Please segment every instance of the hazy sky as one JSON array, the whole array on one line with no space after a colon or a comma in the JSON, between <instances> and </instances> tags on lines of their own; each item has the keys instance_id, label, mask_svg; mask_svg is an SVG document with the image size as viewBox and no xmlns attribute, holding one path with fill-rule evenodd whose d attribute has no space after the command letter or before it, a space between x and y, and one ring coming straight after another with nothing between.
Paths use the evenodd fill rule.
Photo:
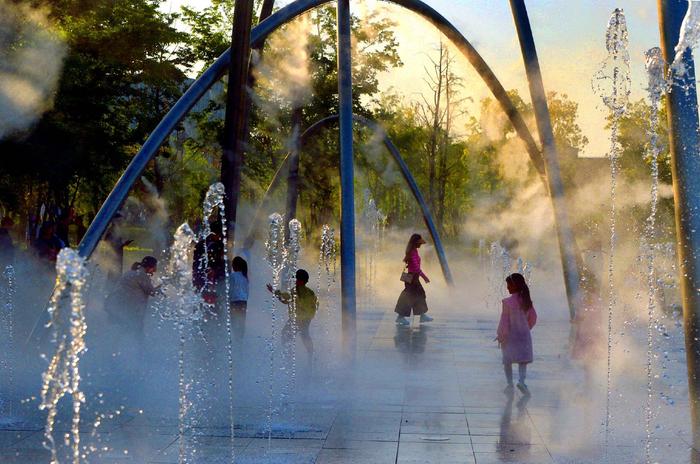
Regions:
<instances>
[{"instance_id":1,"label":"hazy sky","mask_svg":"<svg viewBox=\"0 0 700 464\"><path fill-rule=\"evenodd\" d=\"M527 4L540 60L546 90L567 94L580 105L580 124L590 141L585 156L604 156L609 144L604 127L604 115L600 97L594 94L591 87L591 79L605 57L605 30L609 16L616 6L624 9L628 23L632 64L633 100L645 96L646 81L643 55L646 50L659 44L659 33L655 0L529 0ZM524 97L529 96L520 52L508 0L427 0L429 4L453 23L476 48L493 70L506 89L517 88ZM355 13L361 15L365 8L391 8L391 16L400 23L397 32L404 67L382 77L382 88L393 87L405 94L417 94L425 90L424 84L415 76L422 76L428 54L439 44L440 34L429 25L405 10L387 3L374 0L350 3ZM465 60L461 62L464 68L465 94L477 101L489 93ZM210 0L170 0L164 8L178 8L182 3L201 8L208 4ZM283 0L278 2L279 7L291 1Z\"/></svg>"}]
</instances>

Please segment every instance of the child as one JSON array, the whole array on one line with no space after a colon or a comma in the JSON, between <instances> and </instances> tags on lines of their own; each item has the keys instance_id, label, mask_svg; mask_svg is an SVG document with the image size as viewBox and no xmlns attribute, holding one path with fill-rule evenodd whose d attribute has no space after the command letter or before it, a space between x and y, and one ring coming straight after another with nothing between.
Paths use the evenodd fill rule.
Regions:
<instances>
[{"instance_id":1,"label":"child","mask_svg":"<svg viewBox=\"0 0 700 464\"><path fill-rule=\"evenodd\" d=\"M513 378L512 363L519 363L519 379L517 387L524 394L528 394L528 389L525 383L527 364L533 362L533 352L532 341L530 332L537 320L537 315L531 299L529 289L523 276L517 272L506 277L507 288L511 296L502 300L502 312L496 338L502 351L502 357L507 383L506 394L513 391Z\"/></svg>"},{"instance_id":2,"label":"child","mask_svg":"<svg viewBox=\"0 0 700 464\"><path fill-rule=\"evenodd\" d=\"M299 333L309 356L309 361L311 361L313 354L313 342L310 336L309 328L310 324L316 313L318 305L317 297L313 291L306 286L309 280L309 275L307 271L303 269L298 269L295 274L296 280L295 288L290 293L282 292L278 290L274 291L270 284L267 285L268 290L273 293L282 303L289 305L288 315L288 319L282 331L282 337L283 343L287 343L294 339L297 333ZM296 314L296 328L293 323L294 317L294 309Z\"/></svg>"},{"instance_id":3,"label":"child","mask_svg":"<svg viewBox=\"0 0 700 464\"><path fill-rule=\"evenodd\" d=\"M245 324L248 296L249 292L248 269L247 263L241 256L236 256L233 260L231 265L233 271L229 276L229 305L233 330L239 340L243 338L245 329Z\"/></svg>"}]
</instances>

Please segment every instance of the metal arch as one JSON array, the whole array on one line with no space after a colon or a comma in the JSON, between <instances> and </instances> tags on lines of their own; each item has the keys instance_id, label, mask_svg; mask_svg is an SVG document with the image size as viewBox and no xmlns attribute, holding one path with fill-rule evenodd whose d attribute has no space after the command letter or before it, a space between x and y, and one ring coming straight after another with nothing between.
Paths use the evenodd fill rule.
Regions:
<instances>
[{"instance_id":1,"label":"metal arch","mask_svg":"<svg viewBox=\"0 0 700 464\"><path fill-rule=\"evenodd\" d=\"M255 212L247 235L242 248L247 250L251 248L255 241L255 231L260 227L261 215L272 193L277 190L284 177L285 168L288 164L291 158L295 153L293 152L286 155L280 164L273 177L258 207ZM331 115L316 122L307 128L304 132L299 135L298 145L299 149L296 152L297 158L304 143L309 137L313 136L332 121L336 120L340 116L336 115Z\"/></svg>"},{"instance_id":2,"label":"metal arch","mask_svg":"<svg viewBox=\"0 0 700 464\"><path fill-rule=\"evenodd\" d=\"M159 148L174 129L213 84L221 78L226 71L230 60L230 50L227 50L200 76L175 104L157 126L147 139L141 149L132 160L101 207L78 247L79 254L87 258L91 255L115 214L126 199L130 190ZM541 176L544 172L542 155L523 119L501 84L483 59L469 42L454 26L435 10L419 0L388 0L420 15L430 22L451 40L470 62L489 88L511 122L518 135L525 143L528 153ZM254 28L251 33L251 46L255 47L264 41L267 36L282 25L318 6L331 2L331 0L297 0L279 10Z\"/></svg>"},{"instance_id":3,"label":"metal arch","mask_svg":"<svg viewBox=\"0 0 700 464\"><path fill-rule=\"evenodd\" d=\"M448 285L453 285L453 280L442 242L428 206L423 197L421 191L399 151L381 125L376 122L362 116L354 114L353 120L373 130L382 137L383 143L394 159L420 208L427 228L432 237L444 277ZM254 234L260 223L262 211L269 197L279 186L282 181L285 167L293 155L289 154L282 162L271 182L259 206L256 211L247 236L244 247L249 249L255 241ZM301 134L299 143L302 147L309 138L315 135L322 129L338 121L339 115L335 114L324 118L314 123ZM296 152L297 157L301 150Z\"/></svg>"}]
</instances>

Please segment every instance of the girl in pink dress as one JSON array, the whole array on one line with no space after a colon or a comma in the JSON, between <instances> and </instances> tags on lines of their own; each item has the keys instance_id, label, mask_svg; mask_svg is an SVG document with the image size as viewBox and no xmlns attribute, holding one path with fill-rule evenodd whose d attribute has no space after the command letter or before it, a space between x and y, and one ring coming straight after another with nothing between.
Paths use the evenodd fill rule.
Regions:
<instances>
[{"instance_id":1,"label":"girl in pink dress","mask_svg":"<svg viewBox=\"0 0 700 464\"><path fill-rule=\"evenodd\" d=\"M523 276L517 272L506 277L507 288L511 296L502 300L502 311L496 338L502 351L502 360L508 385L506 391L513 391L513 378L512 363L519 363L519 380L517 386L523 393L527 393L528 389L525 383L527 364L533 362L533 346L530 332L537 320L537 315L531 299L529 289Z\"/></svg>"}]
</instances>

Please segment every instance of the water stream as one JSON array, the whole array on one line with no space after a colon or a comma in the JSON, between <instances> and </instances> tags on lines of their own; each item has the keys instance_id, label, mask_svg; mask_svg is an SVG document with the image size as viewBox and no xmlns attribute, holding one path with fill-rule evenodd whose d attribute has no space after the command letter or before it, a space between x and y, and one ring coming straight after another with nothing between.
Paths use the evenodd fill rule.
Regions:
<instances>
[{"instance_id":1,"label":"water stream","mask_svg":"<svg viewBox=\"0 0 700 464\"><path fill-rule=\"evenodd\" d=\"M85 338L87 327L84 314L85 306L84 297L86 290L88 273L84 258L78 255L77 251L69 248L63 248L58 255L56 263L56 285L48 307L50 319L49 326L52 330L52 334L55 351L46 370L42 376L41 401L39 408L48 412L44 431L45 445L51 454L51 464L59 464L59 456L54 431L60 400L65 396L70 396L72 403L72 417L70 433L65 435L64 442L71 450L71 461L75 464L80 463L80 411L85 398L80 388L81 379L79 365L81 356L86 349Z\"/></svg>"},{"instance_id":2,"label":"water stream","mask_svg":"<svg viewBox=\"0 0 700 464\"><path fill-rule=\"evenodd\" d=\"M227 221L224 201L225 195L225 189L222 183L218 182L210 185L203 202L203 228L199 239L204 242L203 269L207 269L208 262L207 238L211 233L211 220L215 213L218 212L218 219L221 224L221 235L223 259L223 287L224 293L222 302L220 298L216 301L219 309L224 315L227 342L227 353L229 408L230 436L231 441L230 445L231 461L235 459L235 443L234 372L233 349L233 340L231 314L228 308L229 301L230 285L229 277L230 271L228 255L227 228ZM221 283L220 280L217 284L217 294ZM200 261L200 270L203 265Z\"/></svg>"},{"instance_id":3,"label":"water stream","mask_svg":"<svg viewBox=\"0 0 700 464\"><path fill-rule=\"evenodd\" d=\"M604 425L604 447L607 461L612 417L611 411L612 379L613 320L616 303L616 293L614 279L614 265L616 238L616 192L620 158L622 151L619 138L620 121L627 109L631 87L629 45L626 19L622 9L614 9L608 23L606 33L606 48L608 54L600 69L595 75L592 82L594 91L600 96L611 115L611 145L609 154L610 162L610 202L611 206L609 218L610 226L609 258L608 265L608 300L607 342L606 415Z\"/></svg>"},{"instance_id":4,"label":"water stream","mask_svg":"<svg viewBox=\"0 0 700 464\"><path fill-rule=\"evenodd\" d=\"M296 335L298 330L297 307L296 293L292 291L296 284L296 275L301 247L301 237L302 227L300 222L296 219L291 219L288 224L289 230L289 238L284 251L284 264L287 275L286 278L286 287L291 297L289 304L289 316L293 337L287 342L287 359L291 358L290 370L288 378L289 384L289 395L292 396L296 390L297 364L296 341ZM296 423L296 412L293 401L291 401L292 423Z\"/></svg>"},{"instance_id":5,"label":"water stream","mask_svg":"<svg viewBox=\"0 0 700 464\"><path fill-rule=\"evenodd\" d=\"M664 74L665 63L660 48L655 47L645 53L648 82L647 89L651 105L651 109L649 129L649 142L648 155L651 171L650 211L645 224L645 240L647 244L647 310L647 346L646 359L647 393L645 404L645 428L646 434L645 453L647 464L652 462L651 454L653 412L652 408L653 390L654 330L658 325L655 314L655 308L658 290L655 264L656 220L658 200L659 176L659 156L661 149L658 138L659 114L661 99L668 87Z\"/></svg>"},{"instance_id":6,"label":"water stream","mask_svg":"<svg viewBox=\"0 0 700 464\"><path fill-rule=\"evenodd\" d=\"M0 417L5 417L8 421L12 421L14 417L15 385L15 345L15 294L16 290L15 275L15 271L13 265L7 265L2 273L3 281L0 288L2 297L0 323L7 329L3 337L6 341L5 348L5 356L2 357L0 365L5 374L7 393L5 399L0 400Z\"/></svg>"},{"instance_id":7,"label":"water stream","mask_svg":"<svg viewBox=\"0 0 700 464\"><path fill-rule=\"evenodd\" d=\"M192 450L187 439L187 434L196 424L190 413L194 406L189 394L192 388L193 381L187 378L185 357L187 352L187 342L192 341L195 321L201 320L204 316L204 305L200 304L201 300L192 283L192 253L196 238L188 224L184 223L176 230L167 263L166 270L162 279L161 296L162 302L159 306L161 310L161 318L173 321L177 328L179 337L178 358L178 384L179 398L178 425L179 445L178 452L180 464L184 464L190 461Z\"/></svg>"},{"instance_id":8,"label":"water stream","mask_svg":"<svg viewBox=\"0 0 700 464\"><path fill-rule=\"evenodd\" d=\"M280 291L284 266L284 218L278 213L273 213L269 218L268 238L265 244L266 248L266 258L272 272L272 281L270 285L273 292ZM271 443L273 428L273 422L275 414L274 403L275 367L275 345L277 337L277 302L275 297L270 297L271 329L270 339L268 339L269 365L268 408L267 417L268 447Z\"/></svg>"},{"instance_id":9,"label":"water stream","mask_svg":"<svg viewBox=\"0 0 700 464\"><path fill-rule=\"evenodd\" d=\"M317 295L319 304L325 306L326 312L323 322L324 339L328 345L324 351L328 357L329 361L333 359L334 351L336 344L330 335L331 330L336 328L332 327L334 319L334 315L336 308L332 293L332 288L336 281L336 256L337 250L336 245L335 230L329 224L324 224L322 228L317 277ZM322 285L325 281L325 288L322 289Z\"/></svg>"},{"instance_id":10,"label":"water stream","mask_svg":"<svg viewBox=\"0 0 700 464\"><path fill-rule=\"evenodd\" d=\"M386 216L378 207L375 201L371 196L369 190L365 190L365 195L364 208L360 219L363 227L363 233L362 238L365 242L362 247L364 258L363 281L364 300L363 305L365 309L372 310L376 304L376 290L375 286L377 274L377 258L380 252L384 235L386 224Z\"/></svg>"}]
</instances>

